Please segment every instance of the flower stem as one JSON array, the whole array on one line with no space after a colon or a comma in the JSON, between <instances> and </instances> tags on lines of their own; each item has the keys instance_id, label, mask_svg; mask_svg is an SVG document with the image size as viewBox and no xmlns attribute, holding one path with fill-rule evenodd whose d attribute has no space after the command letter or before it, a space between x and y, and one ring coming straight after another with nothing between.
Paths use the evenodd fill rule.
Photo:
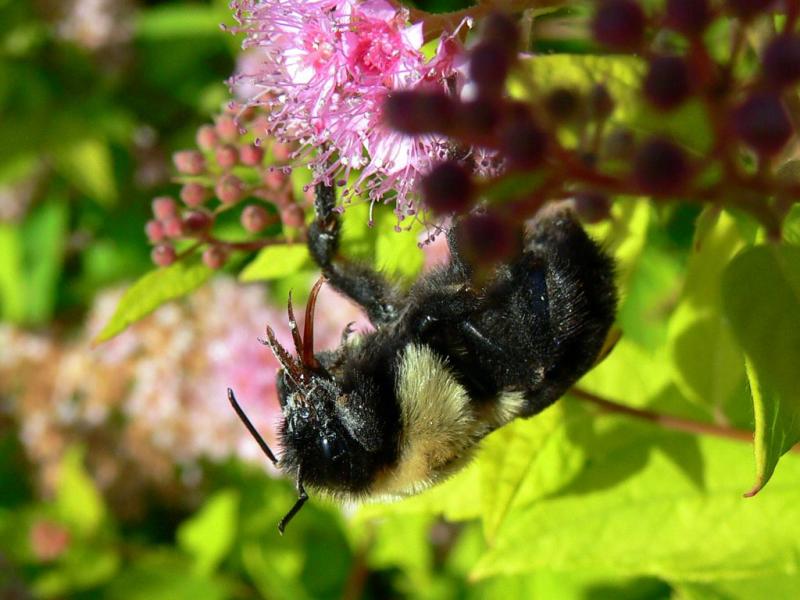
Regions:
<instances>
[{"instance_id":1,"label":"flower stem","mask_svg":"<svg viewBox=\"0 0 800 600\"><path fill-rule=\"evenodd\" d=\"M654 411L626 406L599 396L579 388L573 388L567 393L573 397L597 407L604 412L610 413L621 414L648 421L669 429L702 435L710 435L739 441L752 442L754 434L750 431L726 426L692 420L658 413ZM796 445L790 450L794 452L800 452L800 445Z\"/></svg>"}]
</instances>

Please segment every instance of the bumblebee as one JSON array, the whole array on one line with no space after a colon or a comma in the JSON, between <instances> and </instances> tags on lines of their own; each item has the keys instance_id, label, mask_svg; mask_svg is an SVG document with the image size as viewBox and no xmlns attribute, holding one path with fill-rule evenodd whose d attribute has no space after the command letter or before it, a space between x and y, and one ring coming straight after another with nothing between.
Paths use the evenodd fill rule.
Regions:
<instances>
[{"instance_id":1,"label":"bumblebee","mask_svg":"<svg viewBox=\"0 0 800 600\"><path fill-rule=\"evenodd\" d=\"M372 497L398 497L415 494L443 480L467 464L483 436L515 419L536 415L563 395L596 361L615 317L617 300L612 259L589 237L569 210L546 211L530 225L517 256L477 282L469 263L461 256L454 228L448 234L451 257L449 263L422 276L405 292L368 266L346 261L338 253L341 224L335 207L335 189L321 184L316 187L316 217L308 232L308 249L324 275L311 290L302 336L297 326L290 297L287 310L297 356L280 346L270 326L265 341L282 365L276 384L283 417L279 435L282 452L279 461L240 408L231 389L228 400L269 459L296 481L298 500L279 524L280 533L308 499L306 487L347 502ZM313 322L317 294L324 280L361 306L377 329L359 336L345 331L342 344L335 351L314 353Z\"/></svg>"}]
</instances>

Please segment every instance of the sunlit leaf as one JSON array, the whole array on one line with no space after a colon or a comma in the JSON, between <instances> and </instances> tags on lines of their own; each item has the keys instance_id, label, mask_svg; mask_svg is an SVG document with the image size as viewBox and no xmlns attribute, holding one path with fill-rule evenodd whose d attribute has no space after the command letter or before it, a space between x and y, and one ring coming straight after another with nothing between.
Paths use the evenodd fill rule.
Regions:
<instances>
[{"instance_id":1,"label":"sunlit leaf","mask_svg":"<svg viewBox=\"0 0 800 600\"><path fill-rule=\"evenodd\" d=\"M147 11L138 11L135 26L136 37L146 40L170 40L186 38L196 38L200 36L220 36L220 24L228 19L230 14L212 7L193 4L185 5L172 5L150 7Z\"/></svg>"},{"instance_id":2,"label":"sunlit leaf","mask_svg":"<svg viewBox=\"0 0 800 600\"><path fill-rule=\"evenodd\" d=\"M106 589L105 597L117 600L225 600L232 596L231 586L217 578L195 573L186 559L169 551L150 551L143 554L139 553L134 561L121 572Z\"/></svg>"},{"instance_id":3,"label":"sunlit leaf","mask_svg":"<svg viewBox=\"0 0 800 600\"><path fill-rule=\"evenodd\" d=\"M755 421L756 482L749 494L757 493L771 477L779 458L800 440L800 370L798 366L798 353L800 349L800 248L793 246L756 246L737 255L723 274L723 306L737 338L748 357L748 367L755 408Z\"/></svg>"},{"instance_id":4,"label":"sunlit leaf","mask_svg":"<svg viewBox=\"0 0 800 600\"><path fill-rule=\"evenodd\" d=\"M244 282L279 279L293 274L303 269L311 260L306 246L302 244L276 245L268 246L260 250L258 254L242 271L239 276L240 280Z\"/></svg>"},{"instance_id":5,"label":"sunlit leaf","mask_svg":"<svg viewBox=\"0 0 800 600\"><path fill-rule=\"evenodd\" d=\"M474 573L475 577L534 572L545 569L617 576L652 576L675 580L708 581L754 575L796 571L800 563L800 491L795 483L800 475L800 460L791 458L767 493L752 501L741 497L741 486L751 477L746 458L750 451L746 444L671 432L620 417L603 416L584 434L576 433L575 442L585 444L590 459L580 476L557 494L512 511L497 534L494 545L479 562ZM690 473L697 468L699 449L701 487Z\"/></svg>"},{"instance_id":6,"label":"sunlit leaf","mask_svg":"<svg viewBox=\"0 0 800 600\"><path fill-rule=\"evenodd\" d=\"M71 446L61 459L56 497L56 506L60 518L82 536L89 536L97 530L105 515L105 508L103 500L92 479L84 467L84 452L80 447Z\"/></svg>"},{"instance_id":7,"label":"sunlit leaf","mask_svg":"<svg viewBox=\"0 0 800 600\"><path fill-rule=\"evenodd\" d=\"M411 279L421 271L424 260L423 252L418 245L416 227L409 231L404 230L399 232L393 231L396 224L396 217L393 212L386 210L381 213L381 219L374 225L380 228L375 244L375 257L374 264L377 269L389 276L400 276Z\"/></svg>"},{"instance_id":8,"label":"sunlit leaf","mask_svg":"<svg viewBox=\"0 0 800 600\"><path fill-rule=\"evenodd\" d=\"M183 260L165 268L156 269L143 276L125 292L111 318L95 339L95 343L103 342L115 336L165 303L184 296L200 286L211 277L213 271L198 260Z\"/></svg>"},{"instance_id":9,"label":"sunlit leaf","mask_svg":"<svg viewBox=\"0 0 800 600\"><path fill-rule=\"evenodd\" d=\"M235 490L224 490L217 493L208 499L202 508L188 520L181 524L176 533L178 545L195 559L195 571L200 574L210 574L230 551L234 541L237 527L237 518L239 503L239 493Z\"/></svg>"},{"instance_id":10,"label":"sunlit leaf","mask_svg":"<svg viewBox=\"0 0 800 600\"><path fill-rule=\"evenodd\" d=\"M734 390L744 384L744 357L735 340L728 321L722 313L722 274L729 261L744 245L735 220L724 212L716 220L714 226L702 233L702 238L696 240L695 251L690 257L680 301L669 322L670 354L676 382L686 397L704 406L714 409L721 409Z\"/></svg>"},{"instance_id":11,"label":"sunlit leaf","mask_svg":"<svg viewBox=\"0 0 800 600\"><path fill-rule=\"evenodd\" d=\"M22 239L18 228L10 224L0 223L0 307L3 320L14 322L20 322L24 320L26 311L25 300L25 286L23 276L23 262Z\"/></svg>"},{"instance_id":12,"label":"sunlit leaf","mask_svg":"<svg viewBox=\"0 0 800 600\"><path fill-rule=\"evenodd\" d=\"M70 144L57 147L55 155L57 167L64 177L90 198L106 206L116 203L117 192L110 149L105 141L93 138L86 138L74 141Z\"/></svg>"}]
</instances>

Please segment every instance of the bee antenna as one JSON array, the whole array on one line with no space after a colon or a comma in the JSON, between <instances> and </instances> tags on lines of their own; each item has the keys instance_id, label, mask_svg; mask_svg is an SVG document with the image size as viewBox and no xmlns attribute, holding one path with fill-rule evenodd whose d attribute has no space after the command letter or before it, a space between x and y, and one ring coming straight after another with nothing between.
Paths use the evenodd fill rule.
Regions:
<instances>
[{"instance_id":1,"label":"bee antenna","mask_svg":"<svg viewBox=\"0 0 800 600\"><path fill-rule=\"evenodd\" d=\"M305 316L303 341L302 343L303 351L301 355L301 359L304 366L317 370L320 366L315 356L313 347L314 327L314 316L316 304L319 292L322 286L327 281L324 276L319 278L312 288L306 308Z\"/></svg>"},{"instance_id":2,"label":"bee antenna","mask_svg":"<svg viewBox=\"0 0 800 600\"><path fill-rule=\"evenodd\" d=\"M249 432L257 442L268 459L277 467L278 460L265 441L255 428L240 406L236 399L232 389L228 388L227 392L229 401L234 410Z\"/></svg>"},{"instance_id":3,"label":"bee antenna","mask_svg":"<svg viewBox=\"0 0 800 600\"><path fill-rule=\"evenodd\" d=\"M296 482L296 486L298 494L298 499L286 515L281 520L278 525L278 530L281 535L283 535L286 527L288 524L300 510L308 499L308 495L304 488L302 480L302 473L298 469L298 474Z\"/></svg>"}]
</instances>

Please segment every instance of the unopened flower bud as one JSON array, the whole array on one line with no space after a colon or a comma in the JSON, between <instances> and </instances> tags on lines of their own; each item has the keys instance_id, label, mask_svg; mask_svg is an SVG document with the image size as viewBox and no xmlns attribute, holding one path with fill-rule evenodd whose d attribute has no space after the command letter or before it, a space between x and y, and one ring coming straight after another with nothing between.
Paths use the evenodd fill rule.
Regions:
<instances>
[{"instance_id":1,"label":"unopened flower bud","mask_svg":"<svg viewBox=\"0 0 800 600\"><path fill-rule=\"evenodd\" d=\"M286 227L299 228L305 224L305 213L301 207L294 202L283 207L280 213L282 222Z\"/></svg>"},{"instance_id":2,"label":"unopened flower bud","mask_svg":"<svg viewBox=\"0 0 800 600\"><path fill-rule=\"evenodd\" d=\"M449 131L455 114L455 103L445 92L401 90L390 93L383 105L383 117L390 127L398 131L409 134L419 134Z\"/></svg>"},{"instance_id":3,"label":"unopened flower bud","mask_svg":"<svg viewBox=\"0 0 800 600\"><path fill-rule=\"evenodd\" d=\"M239 158L242 164L248 166L257 166L262 163L264 155L264 149L253 144L249 144L241 147L239 153Z\"/></svg>"},{"instance_id":4,"label":"unopened flower bud","mask_svg":"<svg viewBox=\"0 0 800 600\"><path fill-rule=\"evenodd\" d=\"M292 155L295 150L294 146L290 143L286 143L276 142L271 147L273 157L276 161L281 162L285 162L291 159Z\"/></svg>"},{"instance_id":5,"label":"unopened flower bud","mask_svg":"<svg viewBox=\"0 0 800 600\"><path fill-rule=\"evenodd\" d=\"M177 216L173 217L170 217L162 221L164 232L166 237L174 239L182 237L184 233L183 222L181 218Z\"/></svg>"},{"instance_id":6,"label":"unopened flower bud","mask_svg":"<svg viewBox=\"0 0 800 600\"><path fill-rule=\"evenodd\" d=\"M469 60L469 78L478 88L481 95L496 96L502 92L510 66L510 61L505 47L499 43L487 41L482 41L471 50Z\"/></svg>"},{"instance_id":7,"label":"unopened flower bud","mask_svg":"<svg viewBox=\"0 0 800 600\"><path fill-rule=\"evenodd\" d=\"M654 137L644 142L637 152L634 161L634 177L642 191L655 196L670 195L681 191L689 179L691 172L687 157L682 149L672 142L665 139Z\"/></svg>"},{"instance_id":8,"label":"unopened flower bud","mask_svg":"<svg viewBox=\"0 0 800 600\"><path fill-rule=\"evenodd\" d=\"M220 201L225 204L232 204L237 202L244 197L244 184L238 177L231 175L225 175L218 180L215 188L215 192Z\"/></svg>"},{"instance_id":9,"label":"unopened flower bud","mask_svg":"<svg viewBox=\"0 0 800 600\"><path fill-rule=\"evenodd\" d=\"M239 135L239 126L234 118L229 115L221 115L216 120L215 128L218 135L224 142L232 142L238 139Z\"/></svg>"},{"instance_id":10,"label":"unopened flower bud","mask_svg":"<svg viewBox=\"0 0 800 600\"><path fill-rule=\"evenodd\" d=\"M270 224L270 215L264 207L254 204L246 206L241 215L241 223L244 229L251 233L259 233Z\"/></svg>"},{"instance_id":11,"label":"unopened flower bud","mask_svg":"<svg viewBox=\"0 0 800 600\"><path fill-rule=\"evenodd\" d=\"M191 234L205 231L212 225L212 219L210 215L203 211L189 211L184 215L183 222L183 227L184 231Z\"/></svg>"},{"instance_id":12,"label":"unopened flower bud","mask_svg":"<svg viewBox=\"0 0 800 600\"><path fill-rule=\"evenodd\" d=\"M196 136L196 143L199 148L205 151L212 151L220 139L214 126L206 124L198 128Z\"/></svg>"},{"instance_id":13,"label":"unopened flower bud","mask_svg":"<svg viewBox=\"0 0 800 600\"><path fill-rule=\"evenodd\" d=\"M598 7L591 23L591 28L595 41L614 50L623 51L632 51L638 49L643 40L646 23L645 13L636 0L602 0L597 3Z\"/></svg>"},{"instance_id":14,"label":"unopened flower bud","mask_svg":"<svg viewBox=\"0 0 800 600\"><path fill-rule=\"evenodd\" d=\"M209 190L204 186L195 182L191 182L182 186L180 193L181 200L188 206L195 207L202 205L209 198Z\"/></svg>"},{"instance_id":15,"label":"unopened flower bud","mask_svg":"<svg viewBox=\"0 0 800 600\"><path fill-rule=\"evenodd\" d=\"M453 160L440 163L421 179L421 194L425 205L438 215L451 214L460 214L468 211L474 203L474 188L468 171L459 163Z\"/></svg>"},{"instance_id":16,"label":"unopened flower bud","mask_svg":"<svg viewBox=\"0 0 800 600\"><path fill-rule=\"evenodd\" d=\"M490 212L489 213L468 215L458 223L456 232L459 250L470 264L479 266L495 264L509 259L517 254L521 246L522 235L519 227L500 215Z\"/></svg>"},{"instance_id":17,"label":"unopened flower bud","mask_svg":"<svg viewBox=\"0 0 800 600\"><path fill-rule=\"evenodd\" d=\"M215 153L215 158L218 164L222 169L227 170L232 169L238 163L239 155L237 148L228 144L218 147Z\"/></svg>"},{"instance_id":18,"label":"unopened flower bud","mask_svg":"<svg viewBox=\"0 0 800 600\"><path fill-rule=\"evenodd\" d=\"M278 190L283 188L286 184L289 178L289 176L279 169L269 169L263 174L262 180L267 187L272 190Z\"/></svg>"},{"instance_id":19,"label":"unopened flower bud","mask_svg":"<svg viewBox=\"0 0 800 600\"><path fill-rule=\"evenodd\" d=\"M588 224L592 224L597 223L606 219L610 216L611 203L607 195L594 191L582 191L576 193L573 197L573 205L576 213L581 220Z\"/></svg>"},{"instance_id":20,"label":"unopened flower bud","mask_svg":"<svg viewBox=\"0 0 800 600\"><path fill-rule=\"evenodd\" d=\"M192 175L199 175L203 173L206 167L204 157L199 151L193 150L184 150L173 153L173 162L176 168L181 174Z\"/></svg>"},{"instance_id":21,"label":"unopened flower bud","mask_svg":"<svg viewBox=\"0 0 800 600\"><path fill-rule=\"evenodd\" d=\"M202 255L202 260L206 266L216 270L222 268L225 264L228 258L227 253L224 248L214 245L205 249Z\"/></svg>"},{"instance_id":22,"label":"unopened flower bud","mask_svg":"<svg viewBox=\"0 0 800 600\"><path fill-rule=\"evenodd\" d=\"M767 156L775 154L781 150L792 136L793 129L790 117L780 97L776 94L757 92L748 97L735 108L732 115L733 127L740 139L758 153Z\"/></svg>"},{"instance_id":23,"label":"unopened flower bud","mask_svg":"<svg viewBox=\"0 0 800 600\"><path fill-rule=\"evenodd\" d=\"M164 220L171 217L175 217L177 214L177 204L170 196L160 196L153 199L152 204L152 211L157 220Z\"/></svg>"},{"instance_id":24,"label":"unopened flower bud","mask_svg":"<svg viewBox=\"0 0 800 600\"><path fill-rule=\"evenodd\" d=\"M157 220L151 220L146 223L145 230L146 234L148 238L151 243L156 243L161 241L165 238L165 234L162 222Z\"/></svg>"},{"instance_id":25,"label":"unopened flower bud","mask_svg":"<svg viewBox=\"0 0 800 600\"><path fill-rule=\"evenodd\" d=\"M154 247L151 252L151 259L156 266L165 267L174 263L177 257L174 247L167 244L161 244Z\"/></svg>"}]
</instances>

